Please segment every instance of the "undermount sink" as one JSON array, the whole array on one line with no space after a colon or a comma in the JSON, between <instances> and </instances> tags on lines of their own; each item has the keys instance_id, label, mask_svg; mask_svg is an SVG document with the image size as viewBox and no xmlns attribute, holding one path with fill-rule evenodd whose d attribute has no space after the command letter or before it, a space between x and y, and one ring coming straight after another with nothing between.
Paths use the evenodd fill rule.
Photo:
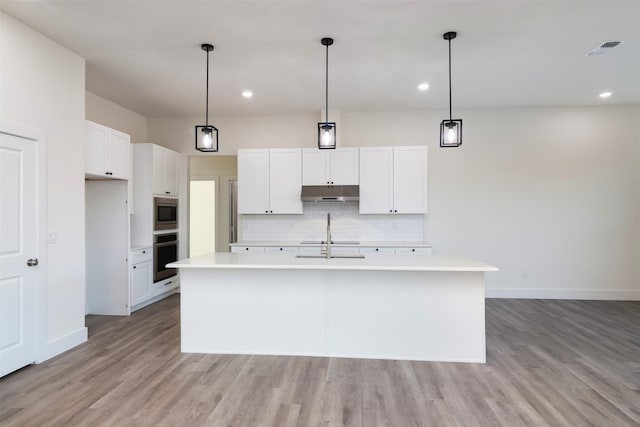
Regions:
<instances>
[{"instance_id":1,"label":"undermount sink","mask_svg":"<svg viewBox=\"0 0 640 427\"><path fill-rule=\"evenodd\" d=\"M358 259L363 259L366 257L363 255L358 254L354 254L352 255L333 255L332 254L331 259L337 258ZM326 256L324 255L297 255L296 258L326 258Z\"/></svg>"}]
</instances>

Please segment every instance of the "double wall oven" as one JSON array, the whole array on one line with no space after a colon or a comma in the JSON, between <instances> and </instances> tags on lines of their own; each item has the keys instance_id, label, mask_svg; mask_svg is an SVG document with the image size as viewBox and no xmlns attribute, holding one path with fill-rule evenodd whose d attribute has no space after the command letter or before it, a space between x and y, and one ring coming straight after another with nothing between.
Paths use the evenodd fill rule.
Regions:
<instances>
[{"instance_id":1,"label":"double wall oven","mask_svg":"<svg viewBox=\"0 0 640 427\"><path fill-rule=\"evenodd\" d=\"M177 231L168 232L160 234L154 234L154 283L176 275L178 270L171 268L165 268L166 264L177 261L178 257L178 235ZM178 230L178 200L167 198L154 198L154 231L174 230Z\"/></svg>"}]
</instances>

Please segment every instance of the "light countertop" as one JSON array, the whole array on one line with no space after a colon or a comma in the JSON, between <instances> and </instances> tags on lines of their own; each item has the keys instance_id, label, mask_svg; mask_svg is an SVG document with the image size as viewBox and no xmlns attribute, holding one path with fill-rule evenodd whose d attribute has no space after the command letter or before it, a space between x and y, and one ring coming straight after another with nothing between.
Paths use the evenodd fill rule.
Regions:
<instances>
[{"instance_id":1,"label":"light countertop","mask_svg":"<svg viewBox=\"0 0 640 427\"><path fill-rule=\"evenodd\" d=\"M464 272L484 272L499 271L496 267L472 259L461 257L437 255L402 255L368 254L363 258L296 258L295 254L277 253L211 253L179 261L166 265L170 268L201 269L274 269L297 270L341 270L394 271L441 271Z\"/></svg>"},{"instance_id":2,"label":"light countertop","mask_svg":"<svg viewBox=\"0 0 640 427\"><path fill-rule=\"evenodd\" d=\"M357 244L351 243L341 243L338 239L337 243L333 243L332 246L341 247L382 247L401 248L405 247L410 248L431 248L432 244L425 242L414 242L374 241L361 241ZM320 243L304 243L300 241L244 241L242 242L231 243L230 246L241 247L297 247L320 246Z\"/></svg>"}]
</instances>

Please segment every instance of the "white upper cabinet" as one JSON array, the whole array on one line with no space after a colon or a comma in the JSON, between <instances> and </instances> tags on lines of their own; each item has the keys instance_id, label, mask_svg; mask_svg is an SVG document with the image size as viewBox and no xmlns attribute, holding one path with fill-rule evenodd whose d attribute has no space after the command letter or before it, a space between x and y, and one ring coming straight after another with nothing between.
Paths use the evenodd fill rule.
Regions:
<instances>
[{"instance_id":1,"label":"white upper cabinet","mask_svg":"<svg viewBox=\"0 0 640 427\"><path fill-rule=\"evenodd\" d=\"M85 173L90 176L105 178L119 179L128 180L130 175L130 136L118 131L90 121L86 121L85 150Z\"/></svg>"},{"instance_id":2,"label":"white upper cabinet","mask_svg":"<svg viewBox=\"0 0 640 427\"><path fill-rule=\"evenodd\" d=\"M238 150L237 162L238 178L238 212L242 214L259 214L269 213L269 149L247 149L245 150Z\"/></svg>"},{"instance_id":3,"label":"white upper cabinet","mask_svg":"<svg viewBox=\"0 0 640 427\"><path fill-rule=\"evenodd\" d=\"M302 168L302 157L300 149L247 149L238 151L238 213L243 214L303 214L302 203L300 199Z\"/></svg>"},{"instance_id":4,"label":"white upper cabinet","mask_svg":"<svg viewBox=\"0 0 640 427\"><path fill-rule=\"evenodd\" d=\"M152 189L153 195L178 196L179 190L179 154L170 150L154 145L152 151L153 176Z\"/></svg>"},{"instance_id":5,"label":"white upper cabinet","mask_svg":"<svg viewBox=\"0 0 640 427\"><path fill-rule=\"evenodd\" d=\"M407 147L361 147L360 152L360 201L359 205L361 214L415 214L427 212L427 148L423 146L411 146Z\"/></svg>"},{"instance_id":6,"label":"white upper cabinet","mask_svg":"<svg viewBox=\"0 0 640 427\"><path fill-rule=\"evenodd\" d=\"M303 149L303 166L302 164L303 176L302 181L303 185L357 185L359 178L358 163L359 165L358 152L358 148L339 148L334 150Z\"/></svg>"},{"instance_id":7,"label":"white upper cabinet","mask_svg":"<svg viewBox=\"0 0 640 427\"><path fill-rule=\"evenodd\" d=\"M394 169L393 177L394 213L427 213L427 146L409 146L407 147L394 147Z\"/></svg>"}]
</instances>

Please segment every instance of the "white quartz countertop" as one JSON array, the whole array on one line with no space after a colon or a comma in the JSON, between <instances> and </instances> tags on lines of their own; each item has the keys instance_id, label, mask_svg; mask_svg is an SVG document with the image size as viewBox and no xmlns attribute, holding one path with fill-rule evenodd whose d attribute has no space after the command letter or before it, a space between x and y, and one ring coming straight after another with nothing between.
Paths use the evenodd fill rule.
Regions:
<instances>
[{"instance_id":1,"label":"white quartz countertop","mask_svg":"<svg viewBox=\"0 0 640 427\"><path fill-rule=\"evenodd\" d=\"M337 239L331 246L350 247L389 247L396 248L400 247L417 248L431 248L432 244L425 242L414 242L374 241L361 241L357 243L349 242L343 243ZM298 241L245 241L241 242L231 243L230 246L243 247L296 247L317 246L321 245L320 241L311 243Z\"/></svg>"},{"instance_id":2,"label":"white quartz countertop","mask_svg":"<svg viewBox=\"0 0 640 427\"><path fill-rule=\"evenodd\" d=\"M441 271L464 272L484 272L499 271L496 267L472 259L461 257L437 255L401 255L369 254L362 258L296 258L295 254L275 253L211 253L179 261L166 265L170 268L199 269L279 269L312 270L363 270L372 271L376 270L393 271Z\"/></svg>"}]
</instances>

